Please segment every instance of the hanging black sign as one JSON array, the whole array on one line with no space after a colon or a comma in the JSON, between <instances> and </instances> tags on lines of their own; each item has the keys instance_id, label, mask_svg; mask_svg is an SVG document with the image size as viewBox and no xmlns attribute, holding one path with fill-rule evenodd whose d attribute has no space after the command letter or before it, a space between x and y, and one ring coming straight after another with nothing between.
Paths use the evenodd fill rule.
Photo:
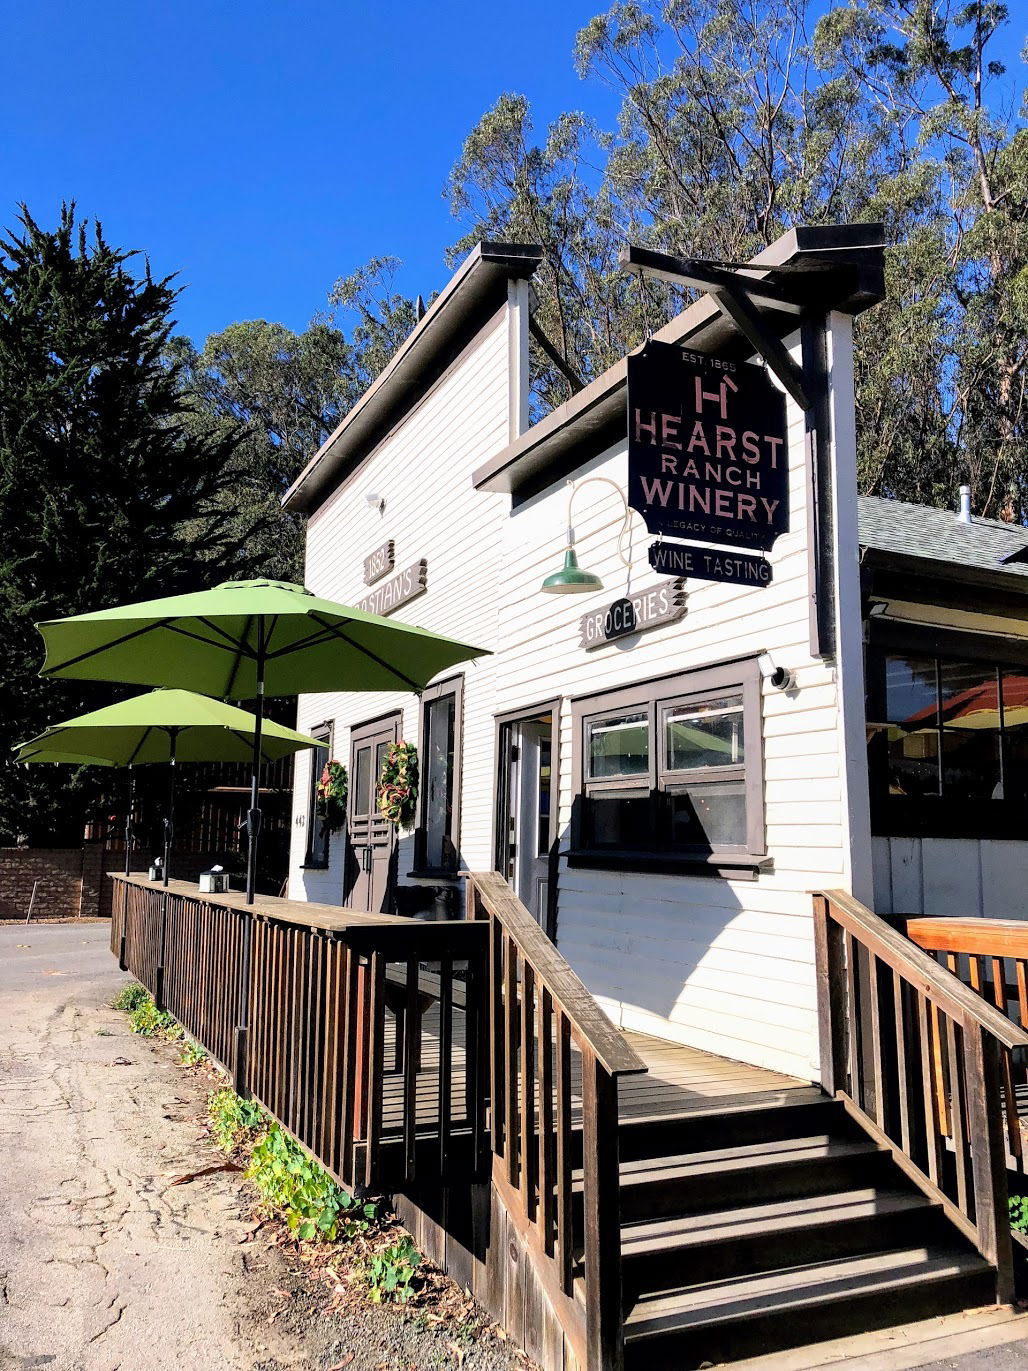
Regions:
<instances>
[{"instance_id":1,"label":"hanging black sign","mask_svg":"<svg viewBox=\"0 0 1028 1371\"><path fill-rule=\"evenodd\" d=\"M670 544L658 542L649 546L648 559L651 566L657 572L674 577L715 581L751 586L763 587L771 584L773 577L771 564L762 557L729 550Z\"/></svg>"},{"instance_id":2,"label":"hanging black sign","mask_svg":"<svg viewBox=\"0 0 1028 1371\"><path fill-rule=\"evenodd\" d=\"M640 352L627 358L628 402L629 505L642 514L651 533L769 550L779 535L788 531L788 458L785 399L761 367L716 359L650 340Z\"/></svg>"}]
</instances>

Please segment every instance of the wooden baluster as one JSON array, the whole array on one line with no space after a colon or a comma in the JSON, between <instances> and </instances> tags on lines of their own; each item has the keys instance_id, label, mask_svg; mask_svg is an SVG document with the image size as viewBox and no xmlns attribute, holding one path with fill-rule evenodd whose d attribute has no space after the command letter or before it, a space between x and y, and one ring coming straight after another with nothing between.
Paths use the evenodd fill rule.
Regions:
<instances>
[{"instance_id":1,"label":"wooden baluster","mask_svg":"<svg viewBox=\"0 0 1028 1371\"><path fill-rule=\"evenodd\" d=\"M970 955L968 959L969 963L970 986L974 991L980 995L984 995L981 958L975 955Z\"/></svg>"},{"instance_id":2,"label":"wooden baluster","mask_svg":"<svg viewBox=\"0 0 1028 1371\"><path fill-rule=\"evenodd\" d=\"M538 1131L539 1221L542 1231L543 1250L552 1257L554 1253L554 1210L555 1190L553 1170L554 1142L554 1112L553 1089L554 1080L553 1005L551 993L541 986L539 998L539 1033L537 1066L539 1102Z\"/></svg>"},{"instance_id":3,"label":"wooden baluster","mask_svg":"<svg viewBox=\"0 0 1028 1371\"><path fill-rule=\"evenodd\" d=\"M1012 1246L1009 1225L1007 1175L999 1112L1000 1078L997 1042L977 1023L969 1019L964 1024L963 1045L976 1222L979 1251L997 1270L997 1303L1013 1303L1014 1294Z\"/></svg>"},{"instance_id":4,"label":"wooden baluster","mask_svg":"<svg viewBox=\"0 0 1028 1371\"><path fill-rule=\"evenodd\" d=\"M1019 1014L1022 1027L1028 1029L1028 963L1023 959L1018 959L1015 964L1016 968Z\"/></svg>"},{"instance_id":5,"label":"wooden baluster","mask_svg":"<svg viewBox=\"0 0 1028 1371\"><path fill-rule=\"evenodd\" d=\"M507 1093L504 1130L505 1144L506 1178L511 1186L518 1187L520 1175L520 1143L518 1125L518 1117L520 1106L520 1083L518 1077L518 953L515 943L504 935L504 1026L503 1035L505 1059L505 1076Z\"/></svg>"},{"instance_id":6,"label":"wooden baluster","mask_svg":"<svg viewBox=\"0 0 1028 1371\"><path fill-rule=\"evenodd\" d=\"M1023 1152L1013 1071L1009 1052L1003 1051L1000 1055L1004 1110L1009 1151L1014 1158L1020 1159ZM996 1006L1005 1016L1008 1012L1008 1001L1005 968L1003 959L993 957L991 961L993 996Z\"/></svg>"},{"instance_id":7,"label":"wooden baluster","mask_svg":"<svg viewBox=\"0 0 1028 1371\"><path fill-rule=\"evenodd\" d=\"M583 1183L587 1371L619 1371L623 1364L619 1181L618 1100L617 1083L586 1050L582 1050L583 1106Z\"/></svg>"},{"instance_id":8,"label":"wooden baluster","mask_svg":"<svg viewBox=\"0 0 1028 1371\"><path fill-rule=\"evenodd\" d=\"M930 1011L932 1054L932 1079L935 1098L935 1107L939 1132L942 1137L948 1138L952 1136L949 1093L947 1082L947 1061L944 1043L945 1029L944 1019L935 1003L930 1001Z\"/></svg>"},{"instance_id":9,"label":"wooden baluster","mask_svg":"<svg viewBox=\"0 0 1028 1371\"><path fill-rule=\"evenodd\" d=\"M339 1122L339 1173L352 1187L356 1182L356 1168L354 1164L353 1146L358 1088L358 1068L357 1064L358 1028L362 1010L360 999L361 986L359 956L348 946L344 945L342 975L343 994L342 999L342 1053L340 1086L342 1105Z\"/></svg>"},{"instance_id":10,"label":"wooden baluster","mask_svg":"<svg viewBox=\"0 0 1028 1371\"><path fill-rule=\"evenodd\" d=\"M934 1081L934 1070L936 1058L936 1048L933 1033L933 1021L926 998L915 989L920 1043L921 1072L928 1172L933 1184L939 1186L941 1173L940 1132L936 1114L937 1096Z\"/></svg>"},{"instance_id":11,"label":"wooden baluster","mask_svg":"<svg viewBox=\"0 0 1028 1371\"><path fill-rule=\"evenodd\" d=\"M537 1203L536 1183L537 1163L537 1145L535 1119L535 1053L536 1049L535 1026L535 974L531 965L525 960L522 967L520 1030L520 1056L519 1071L521 1086L521 1125L519 1131L520 1171L520 1191L523 1210L530 1221L535 1219Z\"/></svg>"},{"instance_id":12,"label":"wooden baluster","mask_svg":"<svg viewBox=\"0 0 1028 1371\"><path fill-rule=\"evenodd\" d=\"M847 1014L849 1028L847 1046L847 1065L850 1097L860 1106L864 1106L860 1056L861 1022L861 1000L859 980L858 945L852 934L845 932L845 963Z\"/></svg>"},{"instance_id":13,"label":"wooden baluster","mask_svg":"<svg viewBox=\"0 0 1028 1371\"><path fill-rule=\"evenodd\" d=\"M959 1028L956 1022L947 1016L940 1016L944 1025L947 1048L949 1099L949 1120L954 1149L958 1208L970 1217L967 1172L968 1163L962 1083L962 1064L957 1039Z\"/></svg>"},{"instance_id":14,"label":"wooden baluster","mask_svg":"<svg viewBox=\"0 0 1028 1371\"><path fill-rule=\"evenodd\" d=\"M892 981L899 1110L900 1137L901 1147L910 1156L912 1144L907 1053L907 1041L905 1011L904 984L898 971L893 971Z\"/></svg>"},{"instance_id":15,"label":"wooden baluster","mask_svg":"<svg viewBox=\"0 0 1028 1371\"><path fill-rule=\"evenodd\" d=\"M489 1006L490 1064L490 1124L492 1149L495 1155L503 1157L505 1153L506 1093L504 1016L503 1005L504 1000L503 935L499 920L491 916L489 924L489 979L490 983Z\"/></svg>"},{"instance_id":16,"label":"wooden baluster","mask_svg":"<svg viewBox=\"0 0 1028 1371\"><path fill-rule=\"evenodd\" d=\"M870 1029L868 1046L871 1062L871 1082L873 1094L873 1116L879 1128L886 1129L886 1097L883 1064L883 1050L880 1013L880 984L878 958L873 954L868 952L867 969L868 1020Z\"/></svg>"},{"instance_id":17,"label":"wooden baluster","mask_svg":"<svg viewBox=\"0 0 1028 1371\"><path fill-rule=\"evenodd\" d=\"M570 1024L563 1010L558 1009L556 1023L556 1239L558 1266L562 1289L570 1296L573 1289L573 1256L574 1242L573 1219L573 1162L571 1049Z\"/></svg>"},{"instance_id":18,"label":"wooden baluster","mask_svg":"<svg viewBox=\"0 0 1028 1371\"><path fill-rule=\"evenodd\" d=\"M374 1186L376 1157L381 1133L383 1099L385 998L384 994L385 962L382 954L376 951L371 954L368 978L368 994L369 998L367 1076L368 1112L366 1134L365 1185Z\"/></svg>"},{"instance_id":19,"label":"wooden baluster","mask_svg":"<svg viewBox=\"0 0 1028 1371\"><path fill-rule=\"evenodd\" d=\"M415 958L408 958L406 962L406 984L403 1089L403 1141L406 1179L414 1179L416 1160L417 1096L420 1051L419 978L419 961Z\"/></svg>"},{"instance_id":20,"label":"wooden baluster","mask_svg":"<svg viewBox=\"0 0 1028 1371\"><path fill-rule=\"evenodd\" d=\"M439 1171L441 1175L447 1173L451 1125L452 1091L453 1017L453 960L451 955L445 953L440 963L438 1098L439 1134ZM467 1004L477 992L478 988L473 977L470 973L466 983ZM477 1150L473 1141L473 1154L477 1160ZM469 1071L465 1052L465 1072ZM472 964L469 959L469 973Z\"/></svg>"}]
</instances>

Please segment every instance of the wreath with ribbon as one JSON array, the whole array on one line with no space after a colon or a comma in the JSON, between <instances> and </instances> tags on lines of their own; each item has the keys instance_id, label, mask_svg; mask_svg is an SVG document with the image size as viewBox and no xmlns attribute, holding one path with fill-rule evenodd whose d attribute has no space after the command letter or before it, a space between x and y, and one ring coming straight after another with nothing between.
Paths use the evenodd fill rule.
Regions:
<instances>
[{"instance_id":1,"label":"wreath with ribbon","mask_svg":"<svg viewBox=\"0 0 1028 1371\"><path fill-rule=\"evenodd\" d=\"M410 828L415 818L419 779L417 750L414 744L401 741L389 744L378 781L376 794L378 811L383 817L403 828Z\"/></svg>"},{"instance_id":2,"label":"wreath with ribbon","mask_svg":"<svg viewBox=\"0 0 1028 1371\"><path fill-rule=\"evenodd\" d=\"M348 774L345 765L336 760L329 760L324 767L316 788L316 813L326 831L331 832L342 828L346 821L346 806L348 791Z\"/></svg>"}]
</instances>

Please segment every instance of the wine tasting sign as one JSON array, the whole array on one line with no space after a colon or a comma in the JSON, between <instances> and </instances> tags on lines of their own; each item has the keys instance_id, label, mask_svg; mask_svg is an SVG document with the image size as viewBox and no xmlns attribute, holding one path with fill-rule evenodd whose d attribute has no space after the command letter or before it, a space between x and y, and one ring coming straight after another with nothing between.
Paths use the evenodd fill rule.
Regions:
<instances>
[{"instance_id":1,"label":"wine tasting sign","mask_svg":"<svg viewBox=\"0 0 1028 1371\"><path fill-rule=\"evenodd\" d=\"M649 532L684 539L769 550L779 535L788 531L788 457L785 398L760 366L721 360L653 340L627 359L629 505L643 515Z\"/></svg>"}]
</instances>

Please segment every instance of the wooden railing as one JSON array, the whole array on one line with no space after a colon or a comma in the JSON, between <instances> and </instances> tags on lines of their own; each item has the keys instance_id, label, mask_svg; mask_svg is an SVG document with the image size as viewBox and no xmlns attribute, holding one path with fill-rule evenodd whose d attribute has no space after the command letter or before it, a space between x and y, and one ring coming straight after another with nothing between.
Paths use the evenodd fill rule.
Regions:
<instances>
[{"instance_id":1,"label":"wooden railing","mask_svg":"<svg viewBox=\"0 0 1028 1371\"><path fill-rule=\"evenodd\" d=\"M1024 1029L1028 1030L1028 922L983 918L918 917L904 920L901 925L906 935L920 947L931 954L971 989ZM1018 1092L1028 1097L1028 1065L1016 1066L1008 1056L1003 1061L1002 1081L1004 1094L1007 1146L1012 1164L1022 1171L1025 1167L1025 1151L1020 1123Z\"/></svg>"},{"instance_id":2,"label":"wooden railing","mask_svg":"<svg viewBox=\"0 0 1028 1371\"><path fill-rule=\"evenodd\" d=\"M582 1365L590 1371L616 1371L623 1363L618 1136L618 1077L645 1072L646 1067L501 876L494 872L468 876L468 917L488 927L489 969L488 1040L493 1174L509 1211L515 1214L536 1259L551 1270L555 1309ZM582 1273L584 1302L575 1301L575 1271Z\"/></svg>"},{"instance_id":3,"label":"wooden railing","mask_svg":"<svg viewBox=\"0 0 1028 1371\"><path fill-rule=\"evenodd\" d=\"M1028 1034L902 934L843 891L828 891L814 896L822 1083L893 1156L918 1186L938 1202L997 1272L997 1298L1005 1303L1013 1298L1012 1256L1007 1207L1004 1082L1009 1072L1028 1060Z\"/></svg>"},{"instance_id":4,"label":"wooden railing","mask_svg":"<svg viewBox=\"0 0 1028 1371\"><path fill-rule=\"evenodd\" d=\"M237 1088L259 1100L346 1188L395 1189L420 1179L481 1172L486 1160L486 1066L481 1048L487 992L487 929L467 923L425 923L262 898L252 910L240 895L206 896L177 881L166 891L136 877L117 876L111 951L124 951L124 964L235 1079Z\"/></svg>"}]
</instances>

